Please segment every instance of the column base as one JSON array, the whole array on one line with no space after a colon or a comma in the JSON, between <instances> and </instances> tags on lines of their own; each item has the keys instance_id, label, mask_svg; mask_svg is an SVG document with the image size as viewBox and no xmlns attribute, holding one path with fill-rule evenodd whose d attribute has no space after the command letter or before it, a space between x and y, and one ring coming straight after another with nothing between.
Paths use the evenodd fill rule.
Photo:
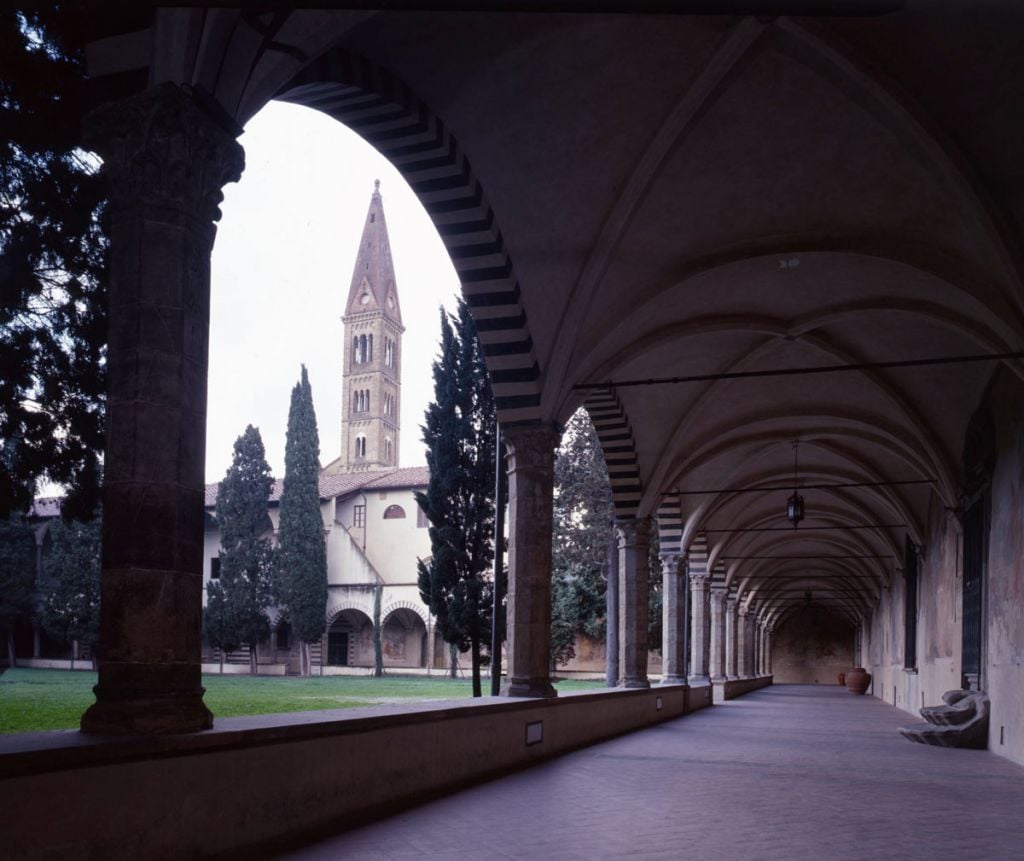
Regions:
<instances>
[{"instance_id":1,"label":"column base","mask_svg":"<svg viewBox=\"0 0 1024 861\"><path fill-rule=\"evenodd\" d=\"M100 690L96 690L98 701L87 709L82 716L80 726L83 733L106 735L160 735L190 733L211 729L213 725L213 715L202 699L205 689L201 688L195 693L170 695L158 697L139 697L128 699L113 699L106 697Z\"/></svg>"},{"instance_id":2,"label":"column base","mask_svg":"<svg viewBox=\"0 0 1024 861\"><path fill-rule=\"evenodd\" d=\"M619 680L618 687L628 689L646 689L651 687L650 682L646 677L626 677Z\"/></svg>"},{"instance_id":3,"label":"column base","mask_svg":"<svg viewBox=\"0 0 1024 861\"><path fill-rule=\"evenodd\" d=\"M710 681L713 683L724 683L728 678L724 675L715 675L710 677Z\"/></svg>"},{"instance_id":4,"label":"column base","mask_svg":"<svg viewBox=\"0 0 1024 861\"><path fill-rule=\"evenodd\" d=\"M691 687L700 686L707 686L711 684L710 677L705 675L699 675L697 676L690 676L689 683Z\"/></svg>"},{"instance_id":5,"label":"column base","mask_svg":"<svg viewBox=\"0 0 1024 861\"><path fill-rule=\"evenodd\" d=\"M690 683L686 676L676 675L666 675L668 676L663 676L659 684L662 685L684 685Z\"/></svg>"},{"instance_id":6,"label":"column base","mask_svg":"<svg viewBox=\"0 0 1024 861\"><path fill-rule=\"evenodd\" d=\"M503 684L500 695L507 697L548 698L557 697L557 691L551 683L550 678L510 678Z\"/></svg>"}]
</instances>

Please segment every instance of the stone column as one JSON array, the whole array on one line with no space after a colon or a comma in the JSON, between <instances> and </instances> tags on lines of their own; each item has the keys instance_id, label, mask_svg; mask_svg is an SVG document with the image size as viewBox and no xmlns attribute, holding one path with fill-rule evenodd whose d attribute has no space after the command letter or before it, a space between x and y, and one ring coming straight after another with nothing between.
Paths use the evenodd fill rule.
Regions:
<instances>
[{"instance_id":1,"label":"stone column","mask_svg":"<svg viewBox=\"0 0 1024 861\"><path fill-rule=\"evenodd\" d=\"M619 661L620 675L619 686L626 688L646 688L650 686L647 676L648 652L649 550L650 524L644 518L616 521L619 538L619 600L620 614Z\"/></svg>"},{"instance_id":2,"label":"stone column","mask_svg":"<svg viewBox=\"0 0 1024 861\"><path fill-rule=\"evenodd\" d=\"M213 717L203 702L200 670L205 447L210 261L223 184L239 179L245 159L233 134L199 107L183 89L167 83L128 99L103 106L87 118L85 145L103 156L110 201L110 279L108 288L107 431L103 501L102 600L97 701L82 717L82 731L108 734L184 733L211 727Z\"/></svg>"},{"instance_id":3,"label":"stone column","mask_svg":"<svg viewBox=\"0 0 1024 861\"><path fill-rule=\"evenodd\" d=\"M737 621L738 600L734 594L726 598L725 623L725 636L726 640L725 655L725 672L727 680L734 680L738 678L737 650L738 641L737 632L738 628Z\"/></svg>"},{"instance_id":4,"label":"stone column","mask_svg":"<svg viewBox=\"0 0 1024 861\"><path fill-rule=\"evenodd\" d=\"M746 606L740 605L737 609L736 643L737 673L738 678L745 679L751 676L748 654L748 637L749 633L748 620L748 610Z\"/></svg>"},{"instance_id":5,"label":"stone column","mask_svg":"<svg viewBox=\"0 0 1024 861\"><path fill-rule=\"evenodd\" d=\"M32 626L33 636L33 658L37 659L41 657L41 629L39 625L34 622Z\"/></svg>"},{"instance_id":6,"label":"stone column","mask_svg":"<svg viewBox=\"0 0 1024 861\"><path fill-rule=\"evenodd\" d=\"M765 675L772 675L772 639L773 627L770 626L766 628L765 637L765 646L764 650L765 660Z\"/></svg>"},{"instance_id":7,"label":"stone column","mask_svg":"<svg viewBox=\"0 0 1024 861\"><path fill-rule=\"evenodd\" d=\"M663 663L662 684L677 684L686 682L685 659L685 608L684 604L685 586L684 579L680 570L681 557L676 554L663 554L661 558L663 577L663 641L662 645Z\"/></svg>"},{"instance_id":8,"label":"stone column","mask_svg":"<svg viewBox=\"0 0 1024 861\"><path fill-rule=\"evenodd\" d=\"M762 673L762 648L763 644L762 640L763 628L763 624L760 620L756 620L754 624L754 674L759 677Z\"/></svg>"},{"instance_id":9,"label":"stone column","mask_svg":"<svg viewBox=\"0 0 1024 861\"><path fill-rule=\"evenodd\" d=\"M436 653L436 636L434 624L432 621L427 627L426 658L426 667L429 676L435 667Z\"/></svg>"},{"instance_id":10,"label":"stone column","mask_svg":"<svg viewBox=\"0 0 1024 861\"><path fill-rule=\"evenodd\" d=\"M554 451L558 436L552 426L537 423L502 428L507 447L509 480L507 630L507 677L501 695L515 697L553 697L558 695L550 681L551 574Z\"/></svg>"},{"instance_id":11,"label":"stone column","mask_svg":"<svg viewBox=\"0 0 1024 861\"><path fill-rule=\"evenodd\" d=\"M608 541L608 549L606 587L606 686L613 688L618 685L619 671L619 562L618 537L613 528Z\"/></svg>"},{"instance_id":12,"label":"stone column","mask_svg":"<svg viewBox=\"0 0 1024 861\"><path fill-rule=\"evenodd\" d=\"M691 570L690 576L691 610L691 671L690 680L691 684L706 684L710 683L708 646L709 632L708 618L710 613L710 575L705 572Z\"/></svg>"},{"instance_id":13,"label":"stone column","mask_svg":"<svg viewBox=\"0 0 1024 861\"><path fill-rule=\"evenodd\" d=\"M712 681L721 682L725 680L725 651L726 647L725 626L725 609L726 589L724 584L714 584L710 591L710 617L711 639L709 662Z\"/></svg>"}]
</instances>

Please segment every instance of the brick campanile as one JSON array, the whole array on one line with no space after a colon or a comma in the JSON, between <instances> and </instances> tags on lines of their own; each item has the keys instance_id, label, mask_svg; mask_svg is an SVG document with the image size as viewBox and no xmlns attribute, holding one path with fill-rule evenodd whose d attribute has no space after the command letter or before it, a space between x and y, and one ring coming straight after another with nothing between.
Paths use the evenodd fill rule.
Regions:
<instances>
[{"instance_id":1,"label":"brick campanile","mask_svg":"<svg viewBox=\"0 0 1024 861\"><path fill-rule=\"evenodd\" d=\"M399 438L402 324L397 288L378 179L368 209L344 314L341 454L338 471L349 472L397 467L399 463Z\"/></svg>"}]
</instances>

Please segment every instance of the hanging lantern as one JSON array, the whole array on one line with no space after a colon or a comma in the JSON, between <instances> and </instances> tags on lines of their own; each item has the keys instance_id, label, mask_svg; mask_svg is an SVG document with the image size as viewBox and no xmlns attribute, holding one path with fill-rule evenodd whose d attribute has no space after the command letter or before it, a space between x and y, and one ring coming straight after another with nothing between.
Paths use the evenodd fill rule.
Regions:
<instances>
[{"instance_id":1,"label":"hanging lantern","mask_svg":"<svg viewBox=\"0 0 1024 861\"><path fill-rule=\"evenodd\" d=\"M787 505L787 518L792 524L796 529L800 521L804 519L804 501L802 496L797 493L798 481L798 441L794 441L793 445L794 455L794 493L789 497Z\"/></svg>"},{"instance_id":2,"label":"hanging lantern","mask_svg":"<svg viewBox=\"0 0 1024 861\"><path fill-rule=\"evenodd\" d=\"M793 525L795 529L799 522L804 519L804 502L803 497L795 492L789 497L787 507L787 518Z\"/></svg>"}]
</instances>

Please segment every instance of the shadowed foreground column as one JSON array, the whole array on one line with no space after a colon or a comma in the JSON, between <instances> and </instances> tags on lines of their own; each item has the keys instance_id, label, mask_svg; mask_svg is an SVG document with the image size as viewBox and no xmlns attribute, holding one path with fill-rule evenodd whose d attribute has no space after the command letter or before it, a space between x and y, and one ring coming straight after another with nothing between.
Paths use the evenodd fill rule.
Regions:
<instances>
[{"instance_id":1,"label":"shadowed foreground column","mask_svg":"<svg viewBox=\"0 0 1024 861\"><path fill-rule=\"evenodd\" d=\"M620 626L619 651L620 678L619 686L627 688L646 688L650 686L647 676L648 651L649 561L649 544L650 524L646 519L617 520L616 525L619 535L619 580Z\"/></svg>"},{"instance_id":2,"label":"shadowed foreground column","mask_svg":"<svg viewBox=\"0 0 1024 861\"><path fill-rule=\"evenodd\" d=\"M197 107L188 94L171 83L101 108L87 118L87 145L101 154L109 184L111 237L110 257L107 434L103 502L102 600L97 701L81 718L82 731L111 734L181 733L210 728L213 717L204 704L200 675L204 477L210 257L223 184L239 179L243 165L243 150L228 132Z\"/></svg>"},{"instance_id":3,"label":"shadowed foreground column","mask_svg":"<svg viewBox=\"0 0 1024 861\"><path fill-rule=\"evenodd\" d=\"M548 425L534 424L501 428L508 450L508 469L509 477L507 630L508 644L508 672L502 695L516 697L553 697L558 695L550 681L551 572L554 450L558 434Z\"/></svg>"},{"instance_id":4,"label":"shadowed foreground column","mask_svg":"<svg viewBox=\"0 0 1024 861\"><path fill-rule=\"evenodd\" d=\"M737 677L743 679L751 677L749 661L748 644L749 635L748 616L748 608L744 605L740 605L737 610L736 646L737 664Z\"/></svg>"}]
</instances>

